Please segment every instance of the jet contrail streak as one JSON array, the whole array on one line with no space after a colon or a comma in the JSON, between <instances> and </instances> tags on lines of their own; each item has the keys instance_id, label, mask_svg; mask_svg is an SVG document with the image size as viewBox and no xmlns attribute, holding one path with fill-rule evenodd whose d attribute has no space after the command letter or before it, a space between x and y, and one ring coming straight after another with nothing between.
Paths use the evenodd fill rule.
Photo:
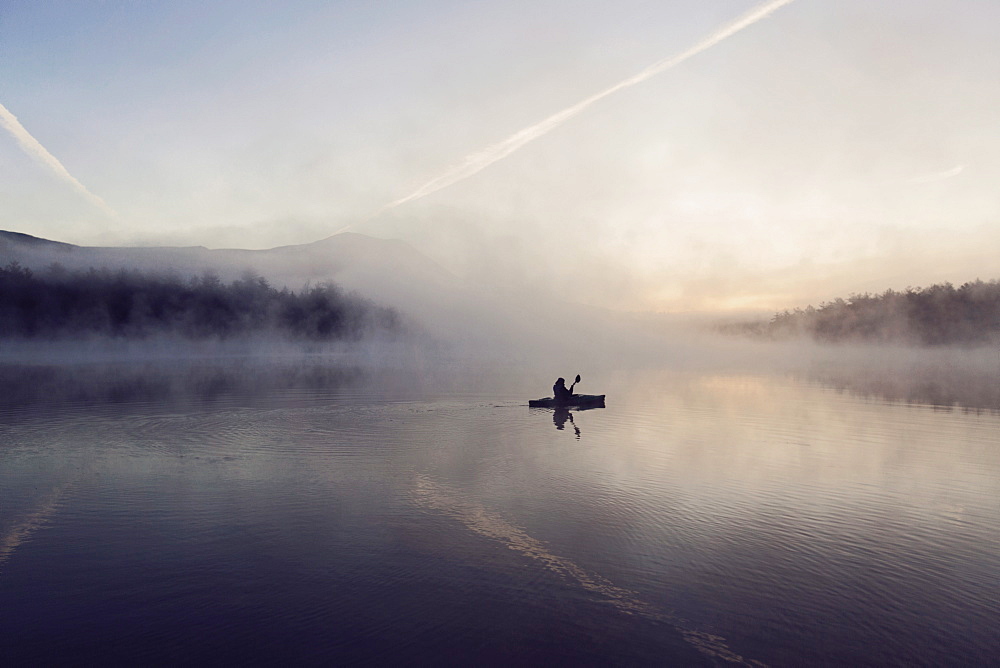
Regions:
<instances>
[{"instance_id":1,"label":"jet contrail streak","mask_svg":"<svg viewBox=\"0 0 1000 668\"><path fill-rule=\"evenodd\" d=\"M117 218L116 212L100 197L90 192L87 188L68 172L64 166L27 131L10 111L0 104L0 126L4 127L15 139L27 154L52 171L60 178L65 181L92 203L113 217Z\"/></svg>"},{"instance_id":2,"label":"jet contrail streak","mask_svg":"<svg viewBox=\"0 0 1000 668\"><path fill-rule=\"evenodd\" d=\"M631 77L508 137L504 140L467 156L464 160L428 182L410 194L385 205L373 216L413 200L421 198L467 178L509 155L523 146L549 132L600 100L621 90L635 85L679 64L757 22L795 0L774 0L762 4L730 23L720 28L682 53L657 62Z\"/></svg>"},{"instance_id":3,"label":"jet contrail streak","mask_svg":"<svg viewBox=\"0 0 1000 668\"><path fill-rule=\"evenodd\" d=\"M909 179L909 183L915 184L928 183L948 179L960 174L965 170L965 165L958 165L946 171Z\"/></svg>"}]
</instances>

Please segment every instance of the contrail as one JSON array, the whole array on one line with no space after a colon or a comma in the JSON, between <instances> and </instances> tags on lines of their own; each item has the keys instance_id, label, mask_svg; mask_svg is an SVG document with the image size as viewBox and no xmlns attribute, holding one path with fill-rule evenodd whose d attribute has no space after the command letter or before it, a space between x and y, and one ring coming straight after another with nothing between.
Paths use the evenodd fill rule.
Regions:
<instances>
[{"instance_id":1,"label":"contrail","mask_svg":"<svg viewBox=\"0 0 1000 668\"><path fill-rule=\"evenodd\" d=\"M965 170L965 165L958 165L948 170L937 173L922 176L910 179L908 182L914 184L928 183L948 179L960 174Z\"/></svg>"},{"instance_id":2,"label":"contrail","mask_svg":"<svg viewBox=\"0 0 1000 668\"><path fill-rule=\"evenodd\" d=\"M742 16L720 28L685 51L655 63L633 76L508 137L504 140L472 154L408 195L383 206L374 216L407 202L418 199L454 184L473 175L554 129L600 100L626 88L636 85L691 58L766 17L794 0L773 0L759 5Z\"/></svg>"},{"instance_id":3,"label":"contrail","mask_svg":"<svg viewBox=\"0 0 1000 668\"><path fill-rule=\"evenodd\" d=\"M87 188L68 172L64 166L27 131L10 111L0 104L0 123L15 139L27 154L48 168L63 180L67 182L84 197L111 216L117 219L117 213L100 197L90 192Z\"/></svg>"}]
</instances>

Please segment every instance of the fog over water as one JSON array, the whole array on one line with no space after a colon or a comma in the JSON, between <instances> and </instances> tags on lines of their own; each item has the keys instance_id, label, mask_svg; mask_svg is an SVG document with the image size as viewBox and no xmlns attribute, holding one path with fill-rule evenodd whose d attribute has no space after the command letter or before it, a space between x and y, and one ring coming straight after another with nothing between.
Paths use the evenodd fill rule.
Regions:
<instances>
[{"instance_id":1,"label":"fog over water","mask_svg":"<svg viewBox=\"0 0 1000 668\"><path fill-rule=\"evenodd\" d=\"M97 659L116 665L154 661L346 661L734 665L967 665L985 662L996 650L997 588L1000 403L982 375L997 370L983 351L903 351L784 349L781 361L723 339L716 346L687 344L670 363L549 364L381 356L377 365L358 355L186 356L122 359L3 360L0 435L5 500L0 518L0 621L12 633L0 656L12 663ZM607 408L567 412L526 408L526 399L547 393L552 374L582 371L580 390L607 393Z\"/></svg>"},{"instance_id":2,"label":"fog over water","mask_svg":"<svg viewBox=\"0 0 1000 668\"><path fill-rule=\"evenodd\" d=\"M135 3L23 3L0 20L4 76L0 117L0 665L982 666L1000 657L1000 248L998 3L900 3L722 0L455 3L436 0L392 4L172 0ZM579 375L570 400L531 408Z\"/></svg>"}]
</instances>

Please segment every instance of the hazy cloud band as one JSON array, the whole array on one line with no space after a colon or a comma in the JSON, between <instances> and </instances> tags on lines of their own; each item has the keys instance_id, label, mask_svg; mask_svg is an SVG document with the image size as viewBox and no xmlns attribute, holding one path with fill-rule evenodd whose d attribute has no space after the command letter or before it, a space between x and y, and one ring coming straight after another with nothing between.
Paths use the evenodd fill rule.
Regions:
<instances>
[{"instance_id":1,"label":"hazy cloud band","mask_svg":"<svg viewBox=\"0 0 1000 668\"><path fill-rule=\"evenodd\" d=\"M58 177L68 183L78 192L95 205L113 217L118 216L115 212L103 199L89 191L85 186L69 173L64 166L27 131L10 111L0 104L0 126L4 127L14 138L27 154L49 169Z\"/></svg>"},{"instance_id":2,"label":"hazy cloud band","mask_svg":"<svg viewBox=\"0 0 1000 668\"><path fill-rule=\"evenodd\" d=\"M410 201L418 199L454 184L475 174L557 127L598 101L623 89L633 86L677 65L757 22L795 0L771 0L756 7L742 16L720 28L685 51L656 63L627 79L512 135L506 139L469 155L461 161L408 195L389 203L380 209L380 213Z\"/></svg>"}]
</instances>

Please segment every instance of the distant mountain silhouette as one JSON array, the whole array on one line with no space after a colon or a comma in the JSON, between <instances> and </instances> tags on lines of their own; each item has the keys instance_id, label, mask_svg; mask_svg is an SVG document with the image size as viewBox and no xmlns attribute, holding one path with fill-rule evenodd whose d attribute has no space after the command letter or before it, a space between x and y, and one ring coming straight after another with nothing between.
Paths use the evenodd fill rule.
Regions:
<instances>
[{"instance_id":1,"label":"distant mountain silhouette","mask_svg":"<svg viewBox=\"0 0 1000 668\"><path fill-rule=\"evenodd\" d=\"M16 260L21 266L38 271L57 261L67 269L99 268L137 270L172 270L182 274L197 274L210 270L226 280L237 278L248 270L256 271L276 284L298 289L308 282L332 280L347 289L360 289L391 292L391 288L418 285L440 290L455 286L457 278L404 242L396 240L383 240L356 233L344 233L307 244L284 246L266 250L208 249L202 246L178 247L88 247L48 240L16 232L0 231L0 266Z\"/></svg>"},{"instance_id":2,"label":"distant mountain silhouette","mask_svg":"<svg viewBox=\"0 0 1000 668\"><path fill-rule=\"evenodd\" d=\"M56 249L69 250L75 246L65 243L47 240L22 233L0 230L0 252L3 252L7 245L19 245L35 247L43 247L51 249Z\"/></svg>"}]
</instances>

